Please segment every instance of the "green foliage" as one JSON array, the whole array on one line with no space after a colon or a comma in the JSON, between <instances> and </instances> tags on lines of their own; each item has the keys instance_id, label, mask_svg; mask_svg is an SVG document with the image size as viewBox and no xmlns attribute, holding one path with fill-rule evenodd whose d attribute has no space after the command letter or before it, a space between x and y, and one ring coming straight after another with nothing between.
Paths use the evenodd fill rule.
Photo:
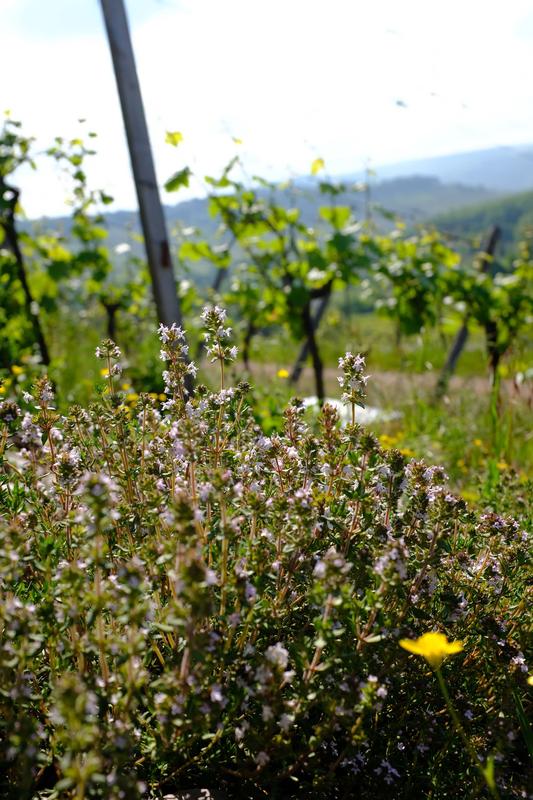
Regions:
<instances>
[{"instance_id":1,"label":"green foliage","mask_svg":"<svg viewBox=\"0 0 533 800\"><path fill-rule=\"evenodd\" d=\"M178 190L183 187L188 187L191 173L190 169L187 166L174 174L165 184L165 189L169 192L173 192Z\"/></svg>"},{"instance_id":2,"label":"green foliage","mask_svg":"<svg viewBox=\"0 0 533 800\"><path fill-rule=\"evenodd\" d=\"M285 206L280 200L278 187L261 178L243 183L232 176L239 163L237 157L227 165L220 178L206 178L213 191L208 201L211 214L220 221L220 246L199 238L183 242L180 248L180 261L209 262L219 272L212 288L219 293L222 282L220 270L231 271L230 290L224 292L224 301L235 309L236 315L242 322L243 357L247 366L252 338L260 331L282 326L296 342L307 344L315 373L316 395L324 397L322 359L313 315L316 302L354 285L359 287L360 295L395 322L398 336L420 334L431 328L442 329L450 313L473 320L485 330L487 358L494 376L499 362L517 338L530 325L532 304L531 265L526 244L521 244L519 253L503 270L484 273L479 267L478 260L464 257L447 245L442 235L435 231L408 232L400 221L388 235L378 232L372 222L358 223L350 206L338 202L346 193L346 185L326 181L319 182L319 191L329 202L318 207L315 224L304 223L299 209ZM316 172L324 166L317 163Z\"/></svg>"},{"instance_id":3,"label":"green foliage","mask_svg":"<svg viewBox=\"0 0 533 800\"><path fill-rule=\"evenodd\" d=\"M451 250L446 246L437 232L424 232L415 236L401 236L401 227L396 235L379 238L380 247L387 256L378 266L378 271L381 278L380 287L386 299L378 299L376 304L380 311L396 319L400 332L410 335L418 333L426 327L434 326L441 320L443 309L443 302L449 291L448 283L451 275L457 276L461 274L457 268L460 260L458 254Z\"/></svg>"},{"instance_id":4,"label":"green foliage","mask_svg":"<svg viewBox=\"0 0 533 800\"><path fill-rule=\"evenodd\" d=\"M316 224L312 226L303 222L298 208L285 207L279 200L277 187L260 178L244 183L232 177L239 160L234 158L225 168L220 178L205 179L214 190L209 199L210 212L219 220L223 244L216 248L205 240L187 241L180 246L181 260L208 261L218 270L227 270L232 256L237 261L230 290L224 293L224 301L235 308L242 321L245 361L251 337L260 329L275 324L283 326L297 342L307 341L315 370L317 394L322 397L321 359L312 319L313 303L353 284L369 283L384 296L391 295L381 304L385 311L397 318L401 329L408 333L419 332L425 324L434 324L439 316L443 295L443 273L458 263L458 256L446 247L434 232L406 238L399 227L391 236L378 235L371 224L358 224L349 205L337 204L337 199L347 191L345 185L324 181L319 184L319 191L329 202L317 209Z\"/></svg>"},{"instance_id":5,"label":"green foliage","mask_svg":"<svg viewBox=\"0 0 533 800\"><path fill-rule=\"evenodd\" d=\"M34 137L26 137L21 134L21 122L12 119L7 112L4 118L2 129L0 135L0 175L3 179L7 178L11 175L21 166L25 164L35 168L35 163L32 157L32 149L34 141ZM3 196L0 200L0 209L5 210Z\"/></svg>"},{"instance_id":6,"label":"green foliage","mask_svg":"<svg viewBox=\"0 0 533 800\"><path fill-rule=\"evenodd\" d=\"M518 254L511 262L507 271L502 271L495 273L483 273L475 269L462 272L452 285L451 290L469 311L478 324L487 332L489 353L498 361L509 348L517 336L533 319L533 264L528 246L524 242L520 245Z\"/></svg>"},{"instance_id":7,"label":"green foliage","mask_svg":"<svg viewBox=\"0 0 533 800\"><path fill-rule=\"evenodd\" d=\"M37 341L35 323L36 315L46 341L53 344L57 327L68 327L68 318L76 314L87 315L96 300L105 314L108 334L117 335L117 314L119 310L142 316L149 314L147 290L148 276L144 262L131 257L125 274L116 282L111 256L106 245L107 233L102 208L111 204L114 199L103 191L90 189L85 169L85 160L95 154L80 138L66 140L58 136L42 157L52 158L72 182L70 203L72 210L68 234L43 228L42 224L31 226L24 223L20 204L8 203L0 217L0 232L10 231L7 249L0 249L2 272L0 291L5 324L0 327L0 356L3 367L34 360ZM11 182L16 179L16 170L25 164L36 166L31 150L32 140L20 134L20 124L7 118L0 134L2 181L8 178L7 193L11 192ZM69 357L62 348L56 349L51 346L52 372L59 376L64 370L64 360ZM20 250L20 260L15 259L14 246Z\"/></svg>"}]
</instances>

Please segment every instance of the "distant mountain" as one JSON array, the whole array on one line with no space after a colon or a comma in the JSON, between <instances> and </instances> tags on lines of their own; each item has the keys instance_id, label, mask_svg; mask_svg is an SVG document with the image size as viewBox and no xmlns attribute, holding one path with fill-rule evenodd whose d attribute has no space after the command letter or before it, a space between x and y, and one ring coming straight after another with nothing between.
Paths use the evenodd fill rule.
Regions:
<instances>
[{"instance_id":1,"label":"distant mountain","mask_svg":"<svg viewBox=\"0 0 533 800\"><path fill-rule=\"evenodd\" d=\"M519 146L504 146L431 158L403 162L396 164L378 166L375 170L377 180L381 181L402 176L417 175L432 176L445 183L459 183L464 185L481 187L493 191L507 194L533 189L533 144ZM347 177L358 180L364 180L364 174L360 172Z\"/></svg>"},{"instance_id":2,"label":"distant mountain","mask_svg":"<svg viewBox=\"0 0 533 800\"><path fill-rule=\"evenodd\" d=\"M385 209L412 223L431 221L457 235L483 234L493 221L505 218L505 241L512 241L525 221L524 214L532 213L533 192L533 145L503 147L381 166L370 180L370 191L368 197L354 188L355 183L365 181L364 173L353 173L336 177L351 188L344 194L336 198L337 203L351 204L359 218L364 217L369 208L375 220L380 220L379 209ZM190 199L164 209L170 233L175 229L197 229L208 238L214 237L219 222L209 215L206 199ZM327 198L319 194L316 178L303 177L294 181L289 189L278 190L276 200L285 206L300 207L302 219L306 224L316 224L318 206L327 203ZM116 211L105 214L110 237L107 243L112 250L121 243L128 242L134 254L142 255L142 246L139 242L140 227L137 212ZM38 221L45 228L62 228L67 235L70 227L68 217ZM531 189L532 193L511 198L501 197L525 189ZM117 255L117 265L123 259Z\"/></svg>"},{"instance_id":3,"label":"distant mountain","mask_svg":"<svg viewBox=\"0 0 533 800\"><path fill-rule=\"evenodd\" d=\"M486 236L492 226L498 225L502 233L499 251L503 250L525 238L533 241L533 191L499 198L488 202L450 211L435 217L433 221L438 228L453 237L473 239Z\"/></svg>"},{"instance_id":4,"label":"distant mountain","mask_svg":"<svg viewBox=\"0 0 533 800\"><path fill-rule=\"evenodd\" d=\"M484 202L496 197L497 193L480 186L470 186L455 182L445 183L438 178L419 174L402 177L398 177L371 184L370 189L371 204L393 212L409 222L422 222L434 216L454 209ZM360 210L363 206L359 201L355 206Z\"/></svg>"},{"instance_id":5,"label":"distant mountain","mask_svg":"<svg viewBox=\"0 0 533 800\"><path fill-rule=\"evenodd\" d=\"M407 177L400 177L373 184L369 195L369 207L376 221L380 219L379 208L393 213L413 223L419 222L456 208L480 203L498 196L496 193L479 186L466 186L456 183L444 184L437 178L418 175ZM164 210L170 233L178 225L181 229L196 228L209 238L214 235L219 222L209 215L206 199L190 199L172 206L165 206ZM288 207L299 207L303 221L307 224L316 224L319 206L327 204L329 198L319 193L316 183L302 185L297 182L289 189L280 189L276 194L276 201ZM141 247L133 235L141 233L137 213L130 211L107 211L106 222L109 233L108 245L112 248L123 242L129 242L133 250L140 253ZM362 192L354 189L352 180L349 190L336 198L337 204L349 204L360 219L367 211L365 198ZM58 228L68 234L70 223L69 217L40 219L37 224L45 228Z\"/></svg>"}]
</instances>

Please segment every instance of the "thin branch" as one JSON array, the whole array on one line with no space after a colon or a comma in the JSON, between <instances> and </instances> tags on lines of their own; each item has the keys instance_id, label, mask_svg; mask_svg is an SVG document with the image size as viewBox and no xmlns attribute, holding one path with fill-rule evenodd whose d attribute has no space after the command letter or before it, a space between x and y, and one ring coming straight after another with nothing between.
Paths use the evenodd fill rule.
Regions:
<instances>
[{"instance_id":1,"label":"thin branch","mask_svg":"<svg viewBox=\"0 0 533 800\"><path fill-rule=\"evenodd\" d=\"M50 363L50 355L38 313L38 307L33 297L29 283L23 256L20 248L18 234L16 226L15 213L20 194L19 190L5 183L4 179L0 175L0 195L6 210L4 214L0 219L0 223L4 231L7 244L15 259L17 270L17 275L23 290L26 310L33 329L35 340L39 350L42 363L47 367Z\"/></svg>"}]
</instances>

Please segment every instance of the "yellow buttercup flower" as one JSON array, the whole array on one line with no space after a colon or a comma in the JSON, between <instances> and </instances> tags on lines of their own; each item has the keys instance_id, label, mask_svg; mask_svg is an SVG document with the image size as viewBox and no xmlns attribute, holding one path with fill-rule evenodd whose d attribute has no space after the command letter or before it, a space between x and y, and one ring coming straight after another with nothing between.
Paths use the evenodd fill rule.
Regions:
<instances>
[{"instance_id":1,"label":"yellow buttercup flower","mask_svg":"<svg viewBox=\"0 0 533 800\"><path fill-rule=\"evenodd\" d=\"M379 441L383 448L388 449L395 447L399 443L403 437L403 433L401 431L393 435L391 435L384 433L379 436ZM411 450L408 455L415 455Z\"/></svg>"},{"instance_id":2,"label":"yellow buttercup flower","mask_svg":"<svg viewBox=\"0 0 533 800\"><path fill-rule=\"evenodd\" d=\"M533 675L532 675L528 677L527 682L528 685L533 686Z\"/></svg>"},{"instance_id":3,"label":"yellow buttercup flower","mask_svg":"<svg viewBox=\"0 0 533 800\"><path fill-rule=\"evenodd\" d=\"M102 368L101 367L100 372L101 377L105 378L109 377L109 375L108 368Z\"/></svg>"},{"instance_id":4,"label":"yellow buttercup flower","mask_svg":"<svg viewBox=\"0 0 533 800\"><path fill-rule=\"evenodd\" d=\"M432 668L436 670L440 668L443 660L449 655L455 654L463 650L463 645L461 641L449 642L444 634L433 631L424 634L416 640L404 639L400 640L400 646L411 653L422 656L426 659Z\"/></svg>"},{"instance_id":5,"label":"yellow buttercup flower","mask_svg":"<svg viewBox=\"0 0 533 800\"><path fill-rule=\"evenodd\" d=\"M11 369L13 374L16 376L19 376L24 373L24 368L18 365L12 365Z\"/></svg>"},{"instance_id":6,"label":"yellow buttercup flower","mask_svg":"<svg viewBox=\"0 0 533 800\"><path fill-rule=\"evenodd\" d=\"M287 369L282 368L280 369L279 369L277 373L277 377L282 379L286 379L289 377L289 373Z\"/></svg>"}]
</instances>

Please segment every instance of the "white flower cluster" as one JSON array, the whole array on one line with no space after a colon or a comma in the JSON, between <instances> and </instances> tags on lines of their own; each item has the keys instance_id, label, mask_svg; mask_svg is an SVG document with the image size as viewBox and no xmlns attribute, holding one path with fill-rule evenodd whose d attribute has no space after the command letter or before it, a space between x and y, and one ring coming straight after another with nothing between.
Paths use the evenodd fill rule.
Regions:
<instances>
[{"instance_id":1,"label":"white flower cluster","mask_svg":"<svg viewBox=\"0 0 533 800\"><path fill-rule=\"evenodd\" d=\"M342 401L346 404L358 405L363 408L365 407L366 393L366 387L369 377L363 374L365 367L365 358L359 354L355 355L350 352L346 352L344 357L339 358L338 366L343 371L343 375L338 377L338 381L343 392L342 397Z\"/></svg>"},{"instance_id":2,"label":"white flower cluster","mask_svg":"<svg viewBox=\"0 0 533 800\"><path fill-rule=\"evenodd\" d=\"M54 402L54 393L52 385L48 379L44 377L38 384L38 398L42 406L43 405L49 405Z\"/></svg>"},{"instance_id":3,"label":"white flower cluster","mask_svg":"<svg viewBox=\"0 0 533 800\"><path fill-rule=\"evenodd\" d=\"M189 349L183 329L175 323L168 327L161 323L158 329L159 338L163 346L160 351L160 359L169 363L169 369L162 372L165 385L165 393L171 397L162 407L166 410L172 408L175 402L174 397L187 391L184 385L185 376L196 377L198 369L195 363L188 360Z\"/></svg>"},{"instance_id":4,"label":"white flower cluster","mask_svg":"<svg viewBox=\"0 0 533 800\"><path fill-rule=\"evenodd\" d=\"M100 346L96 348L95 353L97 358L108 361L108 371L106 372L102 371L102 375L106 378L109 378L113 376L117 377L122 374L122 365L118 362L122 355L120 348L110 339L107 339L102 342ZM111 364L111 360L116 363Z\"/></svg>"},{"instance_id":5,"label":"white flower cluster","mask_svg":"<svg viewBox=\"0 0 533 800\"><path fill-rule=\"evenodd\" d=\"M279 642L276 644L268 647L265 654L267 660L280 669L283 670L287 669L289 654L285 647Z\"/></svg>"},{"instance_id":6,"label":"white flower cluster","mask_svg":"<svg viewBox=\"0 0 533 800\"><path fill-rule=\"evenodd\" d=\"M227 314L225 310L216 305L204 307L201 316L205 328L204 341L207 356L211 363L218 361L225 363L229 363L236 360L238 353L238 348L234 346L229 346L223 342L231 337L232 327L225 327Z\"/></svg>"},{"instance_id":7,"label":"white flower cluster","mask_svg":"<svg viewBox=\"0 0 533 800\"><path fill-rule=\"evenodd\" d=\"M119 347L111 340L105 340L100 346L96 348L95 353L96 357L100 359L104 359L108 358L115 359L121 359L121 352Z\"/></svg>"}]
</instances>

